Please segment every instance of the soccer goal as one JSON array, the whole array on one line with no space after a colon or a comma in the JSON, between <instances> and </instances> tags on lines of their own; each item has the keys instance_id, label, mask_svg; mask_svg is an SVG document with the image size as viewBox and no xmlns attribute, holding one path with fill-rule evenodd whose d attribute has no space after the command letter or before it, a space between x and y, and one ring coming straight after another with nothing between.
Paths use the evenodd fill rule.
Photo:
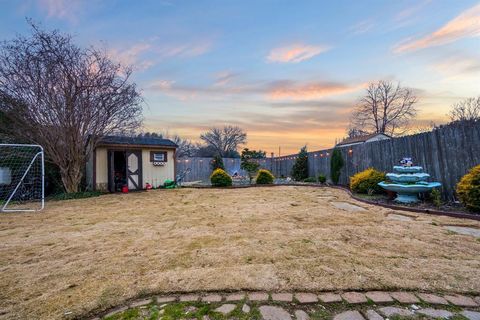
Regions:
<instances>
[{"instance_id":1,"label":"soccer goal","mask_svg":"<svg viewBox=\"0 0 480 320\"><path fill-rule=\"evenodd\" d=\"M38 145L14 144L0 144L0 212L29 211L41 211L44 207L44 155L43 148Z\"/></svg>"}]
</instances>

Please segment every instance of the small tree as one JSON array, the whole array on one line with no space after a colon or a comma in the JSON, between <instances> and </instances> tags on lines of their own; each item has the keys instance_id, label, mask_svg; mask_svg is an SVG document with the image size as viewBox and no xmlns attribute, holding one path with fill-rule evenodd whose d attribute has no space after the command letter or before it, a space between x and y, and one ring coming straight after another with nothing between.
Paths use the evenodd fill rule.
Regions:
<instances>
[{"instance_id":1,"label":"small tree","mask_svg":"<svg viewBox=\"0 0 480 320\"><path fill-rule=\"evenodd\" d=\"M294 180L298 181L302 181L307 178L308 178L308 159L307 146L303 146L300 151L297 157L292 169L292 173L291 173Z\"/></svg>"},{"instance_id":2,"label":"small tree","mask_svg":"<svg viewBox=\"0 0 480 320\"><path fill-rule=\"evenodd\" d=\"M334 184L338 184L339 178L340 178L341 170L344 165L344 161L342 157L342 155L339 149L334 149L332 153L331 162L331 177L332 181Z\"/></svg>"},{"instance_id":3,"label":"small tree","mask_svg":"<svg viewBox=\"0 0 480 320\"><path fill-rule=\"evenodd\" d=\"M480 96L476 98L470 98L459 102L453 105L451 110L449 116L452 122L467 121L476 121L480 120Z\"/></svg>"},{"instance_id":4,"label":"small tree","mask_svg":"<svg viewBox=\"0 0 480 320\"><path fill-rule=\"evenodd\" d=\"M212 161L211 164L212 171L216 171L214 170L219 169L225 170L225 169L222 157L218 154L214 156Z\"/></svg>"},{"instance_id":5,"label":"small tree","mask_svg":"<svg viewBox=\"0 0 480 320\"><path fill-rule=\"evenodd\" d=\"M260 166L260 165L256 159L261 158L261 150L260 153L254 150L249 150L248 148L244 148L241 154L241 169L247 171L249 178L249 182L251 183L253 178L258 170ZM263 158L265 154L263 152Z\"/></svg>"},{"instance_id":6,"label":"small tree","mask_svg":"<svg viewBox=\"0 0 480 320\"><path fill-rule=\"evenodd\" d=\"M47 159L55 164L59 169L63 185L67 193L79 192L87 161L93 149L103 136L120 132L129 132L138 128L141 124L142 100L135 83L131 82L131 70L113 62L104 51L92 47L85 49L78 46L74 43L71 36L57 31L44 31L31 22L32 34L28 37L18 36L14 39L0 44L0 110L11 126L3 128L9 130L8 135L14 137L16 141L24 141L43 145Z\"/></svg>"}]
</instances>

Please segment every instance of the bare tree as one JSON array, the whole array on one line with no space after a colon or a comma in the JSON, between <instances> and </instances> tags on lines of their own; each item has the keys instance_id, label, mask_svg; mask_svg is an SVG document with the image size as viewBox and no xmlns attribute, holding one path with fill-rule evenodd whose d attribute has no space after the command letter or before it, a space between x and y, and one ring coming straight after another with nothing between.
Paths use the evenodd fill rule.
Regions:
<instances>
[{"instance_id":1,"label":"bare tree","mask_svg":"<svg viewBox=\"0 0 480 320\"><path fill-rule=\"evenodd\" d=\"M453 105L451 110L448 114L452 122L465 121L476 121L480 120L480 96L475 98L469 98L459 102Z\"/></svg>"},{"instance_id":2,"label":"bare tree","mask_svg":"<svg viewBox=\"0 0 480 320\"><path fill-rule=\"evenodd\" d=\"M88 157L102 136L109 134L134 130L141 124L142 99L134 84L129 81L131 71L111 61L104 52L94 48L82 49L74 44L70 35L56 31L44 31L31 22L32 35L28 37L19 36L15 39L1 44L0 49L0 108L13 125L11 134L19 139L36 143L43 146L49 159L59 167L62 180L66 192L78 192Z\"/></svg>"},{"instance_id":3,"label":"bare tree","mask_svg":"<svg viewBox=\"0 0 480 320\"><path fill-rule=\"evenodd\" d=\"M163 138L172 140L178 147L176 151L176 158L187 157L193 157L196 152L196 145L189 140L183 138L178 135L171 135L167 133L146 132L136 135L140 137L157 138Z\"/></svg>"},{"instance_id":4,"label":"bare tree","mask_svg":"<svg viewBox=\"0 0 480 320\"><path fill-rule=\"evenodd\" d=\"M246 139L247 135L240 127L227 125L222 128L212 128L208 131L200 135L200 139L204 141L207 146L213 148L220 156L224 157L233 152L236 152L239 146L246 143Z\"/></svg>"},{"instance_id":5,"label":"bare tree","mask_svg":"<svg viewBox=\"0 0 480 320\"><path fill-rule=\"evenodd\" d=\"M370 83L366 91L365 96L361 98L354 111L351 121L351 127L359 130L366 131L370 133L384 133L392 135L397 134L401 134L405 131L408 124L416 115L417 111L416 106L417 98L414 94L412 89L402 87L399 83L395 84L389 81L380 81L375 83Z\"/></svg>"}]
</instances>

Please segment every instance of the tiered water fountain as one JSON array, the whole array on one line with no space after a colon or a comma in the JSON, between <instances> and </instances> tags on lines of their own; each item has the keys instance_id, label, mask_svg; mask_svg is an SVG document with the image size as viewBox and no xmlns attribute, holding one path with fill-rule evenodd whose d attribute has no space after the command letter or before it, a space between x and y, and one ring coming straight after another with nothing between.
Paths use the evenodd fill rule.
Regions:
<instances>
[{"instance_id":1,"label":"tiered water fountain","mask_svg":"<svg viewBox=\"0 0 480 320\"><path fill-rule=\"evenodd\" d=\"M431 176L428 174L423 172L423 168L419 166L413 166L411 158L404 158L400 163L402 165L393 167L395 173L387 173L386 176L390 181L384 181L379 183L379 186L387 190L398 193L395 201L402 203L414 203L419 201L418 196L419 193L428 192L435 188L442 186L439 182L429 182L425 181Z\"/></svg>"}]
</instances>

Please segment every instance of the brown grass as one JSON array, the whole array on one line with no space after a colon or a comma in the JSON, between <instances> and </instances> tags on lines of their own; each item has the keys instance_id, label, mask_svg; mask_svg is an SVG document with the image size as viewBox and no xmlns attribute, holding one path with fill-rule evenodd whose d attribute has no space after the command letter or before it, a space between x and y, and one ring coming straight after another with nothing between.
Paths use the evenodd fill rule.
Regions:
<instances>
[{"instance_id":1,"label":"brown grass","mask_svg":"<svg viewBox=\"0 0 480 320\"><path fill-rule=\"evenodd\" d=\"M393 210L368 205L354 201L343 191L333 188L284 187L219 190L184 189L108 195L89 199L49 202L44 212L35 214L0 214L0 317L5 319L24 318L62 318L68 310L78 317L119 304L130 298L155 293L179 291L238 290L274 290L401 289L436 291L480 292L480 242L469 236L453 234L442 228L442 224L469 225L480 227L480 223L466 220L396 212L415 217L415 221L393 221L385 217ZM367 208L364 212L349 212L333 207L329 201L346 201Z\"/></svg>"}]
</instances>

